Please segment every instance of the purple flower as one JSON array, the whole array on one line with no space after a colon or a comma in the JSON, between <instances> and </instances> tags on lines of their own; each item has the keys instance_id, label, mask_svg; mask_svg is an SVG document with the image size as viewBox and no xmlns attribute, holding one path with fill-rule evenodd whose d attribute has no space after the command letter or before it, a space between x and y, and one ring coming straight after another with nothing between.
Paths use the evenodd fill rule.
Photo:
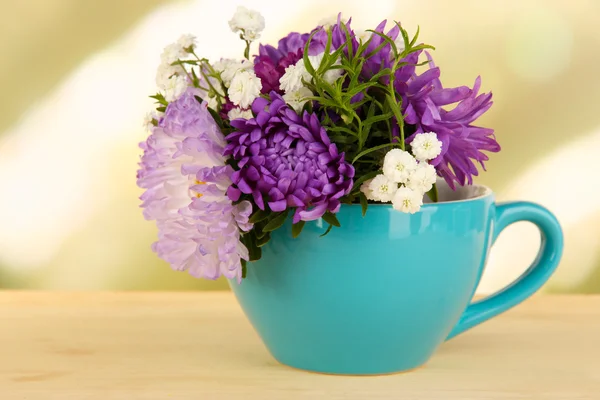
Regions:
<instances>
[{"instance_id":1,"label":"purple flower","mask_svg":"<svg viewBox=\"0 0 600 400\"><path fill-rule=\"evenodd\" d=\"M277 48L270 45L260 45L259 50L259 54L255 59L255 74L261 79L262 87L262 93L269 93L274 90L279 93L283 93L279 87L279 81L285 72L286 67L294 64L302 58L304 47L308 38L309 34L301 34L293 32L286 37L280 40Z\"/></svg>"},{"instance_id":2,"label":"purple flower","mask_svg":"<svg viewBox=\"0 0 600 400\"><path fill-rule=\"evenodd\" d=\"M207 109L206 103L200 104L193 96L198 94L196 89L189 89L177 100L169 104L165 114L146 141L139 146L145 151L141 158L137 184L145 190L141 197L145 219L155 220L159 231L157 241L151 248L175 270L187 270L194 276L216 280L220 276L241 279L241 258L248 260L248 251L240 241L240 230L247 231L253 227L247 222L253 206L246 201L234 206L227 196L226 191L231 184L232 167L225 165L224 148L226 143L222 134Z\"/></svg>"},{"instance_id":3,"label":"purple flower","mask_svg":"<svg viewBox=\"0 0 600 400\"><path fill-rule=\"evenodd\" d=\"M455 88L444 88L439 80L440 72L427 53L430 63L430 69L418 76L413 71L412 76L404 82L400 80L395 81L396 90L403 96L403 110L406 116L405 122L416 127L415 133L434 131L443 144L442 153L431 162L436 168L439 175L444 178L451 187L455 189L455 183L461 185L472 184L474 176L479 175L474 160L485 170L484 161L488 161L488 156L482 151L493 152L500 152L500 147L495 138L493 129L484 128L472 125L474 121L487 111L492 105L492 93L479 94L481 78L476 79L473 89L463 86ZM443 106L458 103L452 110L446 111ZM407 139L407 144L411 142L414 135Z\"/></svg>"},{"instance_id":4,"label":"purple flower","mask_svg":"<svg viewBox=\"0 0 600 400\"><path fill-rule=\"evenodd\" d=\"M237 130L226 137L228 144L225 149L225 155L231 155L238 163L239 170L234 172L232 176L233 185L228 190L229 197L234 201L238 199L242 193L252 195L255 202L260 209L265 209L265 202L272 211L279 212L289 208L295 208L294 221L319 219L326 211L336 213L340 207L340 198L349 193L353 183L354 169L344 158L344 153L339 153L335 144L331 142L316 115L305 112L302 117L288 107L282 97L275 92L271 92L269 101L263 98L256 99L253 104L253 111L256 117L249 120L235 120L230 123Z\"/></svg>"}]
</instances>

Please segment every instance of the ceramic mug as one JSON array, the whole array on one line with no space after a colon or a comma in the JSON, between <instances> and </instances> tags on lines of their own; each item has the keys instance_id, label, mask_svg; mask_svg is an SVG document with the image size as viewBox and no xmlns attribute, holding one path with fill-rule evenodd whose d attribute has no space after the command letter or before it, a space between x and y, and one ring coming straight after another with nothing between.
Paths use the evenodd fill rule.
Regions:
<instances>
[{"instance_id":1,"label":"ceramic mug","mask_svg":"<svg viewBox=\"0 0 600 400\"><path fill-rule=\"evenodd\" d=\"M321 220L307 222L300 236L295 239L291 236L291 222L273 233L270 241L263 249L262 259L248 265L246 278L239 285L234 281L230 283L242 308L270 352L279 362L300 369L332 374L384 374L414 369L424 364L444 341L515 306L536 292L549 278L559 263L563 246L562 231L556 218L545 208L529 202L495 203L493 191L481 186L471 186L452 191L441 186L439 203L424 204L419 212L411 215L394 210L390 205L370 205L364 218L359 205L343 205L337 216L342 226L321 237L328 225ZM532 266L510 286L486 299L470 304L483 272L490 248L501 231L507 226L518 221L530 221L539 227L542 239L538 256Z\"/></svg>"}]
</instances>

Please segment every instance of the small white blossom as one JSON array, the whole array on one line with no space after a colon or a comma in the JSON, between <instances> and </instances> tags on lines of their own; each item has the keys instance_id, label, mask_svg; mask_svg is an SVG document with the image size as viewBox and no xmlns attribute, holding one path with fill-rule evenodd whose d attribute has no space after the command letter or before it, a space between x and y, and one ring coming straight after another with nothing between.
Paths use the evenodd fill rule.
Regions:
<instances>
[{"instance_id":1,"label":"small white blossom","mask_svg":"<svg viewBox=\"0 0 600 400\"><path fill-rule=\"evenodd\" d=\"M306 69L303 60L299 60L295 65L291 65L286 68L284 73L280 80L280 89L286 92L294 92L300 90L304 85L302 81L303 79L308 82L311 78L311 76Z\"/></svg>"},{"instance_id":2,"label":"small white blossom","mask_svg":"<svg viewBox=\"0 0 600 400\"><path fill-rule=\"evenodd\" d=\"M411 154L401 149L391 149L386 155L384 159L383 170L384 174L391 180L398 183L406 183L410 175L417 167L417 162Z\"/></svg>"},{"instance_id":3,"label":"small white blossom","mask_svg":"<svg viewBox=\"0 0 600 400\"><path fill-rule=\"evenodd\" d=\"M157 69L156 78L156 83L160 90L165 90L171 77L176 75L180 72L184 72L179 65L173 66L167 63L161 63Z\"/></svg>"},{"instance_id":4,"label":"small white blossom","mask_svg":"<svg viewBox=\"0 0 600 400\"><path fill-rule=\"evenodd\" d=\"M402 186L395 192L392 201L393 208L399 211L412 214L420 210L423 203L423 196L422 192L418 191Z\"/></svg>"},{"instance_id":5,"label":"small white blossom","mask_svg":"<svg viewBox=\"0 0 600 400\"><path fill-rule=\"evenodd\" d=\"M161 55L161 59L162 63L167 64L171 64L176 61L186 56L185 51L179 43L172 43L165 47Z\"/></svg>"},{"instance_id":6,"label":"small white blossom","mask_svg":"<svg viewBox=\"0 0 600 400\"><path fill-rule=\"evenodd\" d=\"M236 73L232 81L228 92L229 98L233 104L237 105L243 108L248 108L259 95L262 88L262 84L259 78L251 71L242 70Z\"/></svg>"},{"instance_id":7,"label":"small white blossom","mask_svg":"<svg viewBox=\"0 0 600 400\"><path fill-rule=\"evenodd\" d=\"M370 187L370 185L373 179L371 179L366 181L361 185L360 190L365 195L368 200L376 200Z\"/></svg>"},{"instance_id":8,"label":"small white blossom","mask_svg":"<svg viewBox=\"0 0 600 400\"><path fill-rule=\"evenodd\" d=\"M196 37L190 34L184 34L178 39L177 43L185 52L185 50L190 48L194 48L196 44Z\"/></svg>"},{"instance_id":9,"label":"small white blossom","mask_svg":"<svg viewBox=\"0 0 600 400\"><path fill-rule=\"evenodd\" d=\"M219 72L224 85L227 87L229 87L233 78L237 72L242 70L253 71L253 64L248 60L222 59L212 65L215 71Z\"/></svg>"},{"instance_id":10,"label":"small white blossom","mask_svg":"<svg viewBox=\"0 0 600 400\"><path fill-rule=\"evenodd\" d=\"M243 6L238 6L232 18L229 22L229 26L234 33L241 32L244 39L250 41L256 40L260 37L260 33L265 29L265 21L263 16L257 11L250 10Z\"/></svg>"},{"instance_id":11,"label":"small white blossom","mask_svg":"<svg viewBox=\"0 0 600 400\"><path fill-rule=\"evenodd\" d=\"M415 170L410 174L407 186L412 189L421 193L425 193L432 189L433 184L436 182L436 171L434 166L429 164L426 162L420 162Z\"/></svg>"},{"instance_id":12,"label":"small white blossom","mask_svg":"<svg viewBox=\"0 0 600 400\"><path fill-rule=\"evenodd\" d=\"M373 178L369 185L369 188L371 191L372 198L377 201L386 202L390 202L395 194L398 187L397 183L392 181L384 175L380 174Z\"/></svg>"},{"instance_id":13,"label":"small white blossom","mask_svg":"<svg viewBox=\"0 0 600 400\"><path fill-rule=\"evenodd\" d=\"M365 43L371 38L372 34L373 33L365 30L355 30L355 35L359 42L364 43Z\"/></svg>"},{"instance_id":14,"label":"small white blossom","mask_svg":"<svg viewBox=\"0 0 600 400\"><path fill-rule=\"evenodd\" d=\"M317 25L320 26L325 27L323 28L327 29L333 25L337 25L338 21L338 15L331 15L320 20ZM340 16L340 20L343 24L347 24L348 20Z\"/></svg>"},{"instance_id":15,"label":"small white blossom","mask_svg":"<svg viewBox=\"0 0 600 400\"><path fill-rule=\"evenodd\" d=\"M295 91L287 92L283 95L283 99L297 112L299 113L302 109L304 105L308 100L307 97L314 96L311 90L305 87L301 87L301 88Z\"/></svg>"},{"instance_id":16,"label":"small white blossom","mask_svg":"<svg viewBox=\"0 0 600 400\"><path fill-rule=\"evenodd\" d=\"M442 150L442 143L437 137L436 133L432 132L426 132L417 134L411 143L412 152L419 161L426 161L431 160L439 156Z\"/></svg>"},{"instance_id":17,"label":"small white blossom","mask_svg":"<svg viewBox=\"0 0 600 400\"><path fill-rule=\"evenodd\" d=\"M235 107L229 111L227 115L230 120L239 119L237 118L249 119L253 118L253 115L251 110L245 110L238 107Z\"/></svg>"},{"instance_id":18,"label":"small white blossom","mask_svg":"<svg viewBox=\"0 0 600 400\"><path fill-rule=\"evenodd\" d=\"M323 75L323 79L327 82L331 84L341 77L343 73L343 69L328 69ZM313 56L308 56L309 61L311 65L315 71L319 68L324 58L324 52ZM341 65L339 58L332 64L335 65ZM303 60L298 61L303 63Z\"/></svg>"},{"instance_id":19,"label":"small white blossom","mask_svg":"<svg viewBox=\"0 0 600 400\"><path fill-rule=\"evenodd\" d=\"M157 120L160 118L157 112L147 112L144 118L143 125L146 130L150 132L151 132L154 127L153 120Z\"/></svg>"},{"instance_id":20,"label":"small white blossom","mask_svg":"<svg viewBox=\"0 0 600 400\"><path fill-rule=\"evenodd\" d=\"M404 39L400 33L399 35L394 41L398 54L402 53L405 50L405 46Z\"/></svg>"},{"instance_id":21,"label":"small white blossom","mask_svg":"<svg viewBox=\"0 0 600 400\"><path fill-rule=\"evenodd\" d=\"M180 76L173 76L168 80L167 85L165 89L165 94L164 96L166 101L171 102L176 100L184 93L188 86L188 81L186 77Z\"/></svg>"}]
</instances>

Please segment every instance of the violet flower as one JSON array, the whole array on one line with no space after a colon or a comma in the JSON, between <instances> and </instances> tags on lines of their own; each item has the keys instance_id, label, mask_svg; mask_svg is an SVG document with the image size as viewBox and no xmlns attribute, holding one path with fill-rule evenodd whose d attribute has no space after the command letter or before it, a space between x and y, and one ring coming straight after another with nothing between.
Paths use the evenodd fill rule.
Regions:
<instances>
[{"instance_id":1,"label":"violet flower","mask_svg":"<svg viewBox=\"0 0 600 400\"><path fill-rule=\"evenodd\" d=\"M316 115L305 112L301 117L290 108L279 94L270 92L270 101L260 97L254 101L253 110L256 117L249 120L238 119L230 123L237 130L226 137L228 144L225 149L225 154L236 160L240 169L232 175L233 185L227 190L231 200L237 201L242 193L252 195L255 202L260 209L265 209L267 205L273 212L279 212L289 208L295 208L294 221L319 219L327 210L335 214L340 209L340 198L349 193L353 185L354 168L344 160L344 153L339 153L335 144L331 142L325 130L321 125Z\"/></svg>"},{"instance_id":2,"label":"violet flower","mask_svg":"<svg viewBox=\"0 0 600 400\"><path fill-rule=\"evenodd\" d=\"M249 260L247 248L240 242L240 230L247 231L253 227L248 221L253 206L247 200L234 206L225 193L231 182L232 167L226 165L223 151L226 144L222 134L209 112L205 102L201 104L194 97L199 91L190 87L179 99L169 104L164 115L149 137L140 147L144 150L137 176L137 185L145 190L141 197L145 219L155 220L158 228L158 240L151 248L175 270L188 270L191 275L215 280L220 276L241 279L241 259Z\"/></svg>"},{"instance_id":3,"label":"violet flower","mask_svg":"<svg viewBox=\"0 0 600 400\"><path fill-rule=\"evenodd\" d=\"M436 167L438 174L446 180L450 187L455 188L455 184L464 185L473 183L473 176L478 176L477 161L485 171L484 163L489 158L484 152L499 152L500 147L495 138L493 129L485 128L472 125L474 121L486 112L493 105L491 93L479 94L481 82L480 76L476 79L473 89L464 86L453 88L444 88L439 80L440 72L427 53L431 68L420 75L413 74L411 78L404 82L400 80L395 81L396 90L403 96L403 111L405 115L405 122L416 127L416 133L433 131L437 134L438 139L442 141L442 153L430 163ZM442 107L457 103L449 112ZM414 135L405 140L410 144Z\"/></svg>"}]
</instances>

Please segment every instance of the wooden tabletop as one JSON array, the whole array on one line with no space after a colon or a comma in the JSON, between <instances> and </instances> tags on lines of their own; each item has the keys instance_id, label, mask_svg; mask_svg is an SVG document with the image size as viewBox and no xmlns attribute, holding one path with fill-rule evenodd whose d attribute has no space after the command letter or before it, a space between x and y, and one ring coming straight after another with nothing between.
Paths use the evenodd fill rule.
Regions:
<instances>
[{"instance_id":1,"label":"wooden tabletop","mask_svg":"<svg viewBox=\"0 0 600 400\"><path fill-rule=\"evenodd\" d=\"M0 400L37 400L68 399L85 400L192 399L196 400L241 399L257 400L332 399L374 400L379 399L441 399L472 400L495 399L550 399L555 400L600 399L600 297L559 297L537 296L515 309L443 345L424 368L411 373L374 377L341 377L302 372L280 365L270 356L245 318L230 292L186 293L49 293L0 291Z\"/></svg>"}]
</instances>

